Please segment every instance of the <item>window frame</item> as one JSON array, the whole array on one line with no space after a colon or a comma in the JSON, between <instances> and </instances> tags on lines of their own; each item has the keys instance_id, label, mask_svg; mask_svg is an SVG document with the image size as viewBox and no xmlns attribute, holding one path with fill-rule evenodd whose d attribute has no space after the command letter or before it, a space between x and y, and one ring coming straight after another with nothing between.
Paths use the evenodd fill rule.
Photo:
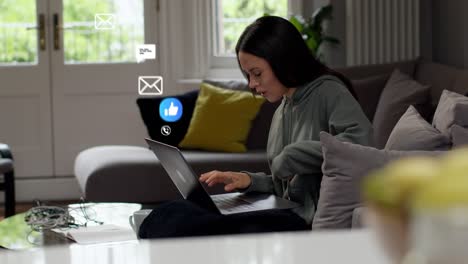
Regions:
<instances>
[{"instance_id":1,"label":"window frame","mask_svg":"<svg viewBox=\"0 0 468 264\"><path fill-rule=\"evenodd\" d=\"M238 64L235 56L223 55L217 55L217 42L222 40L218 34L218 29L217 27L220 14L217 9L217 0L211 0L209 6L210 10L211 18L209 22L210 26L209 33L209 38L208 40L210 49L209 53L210 59L209 57L210 64L209 75L216 75L216 73L225 73L229 72L229 69L233 70L238 68ZM288 0L288 4L287 11L288 17L292 14L302 14L303 8L302 4L302 0Z\"/></svg>"}]
</instances>

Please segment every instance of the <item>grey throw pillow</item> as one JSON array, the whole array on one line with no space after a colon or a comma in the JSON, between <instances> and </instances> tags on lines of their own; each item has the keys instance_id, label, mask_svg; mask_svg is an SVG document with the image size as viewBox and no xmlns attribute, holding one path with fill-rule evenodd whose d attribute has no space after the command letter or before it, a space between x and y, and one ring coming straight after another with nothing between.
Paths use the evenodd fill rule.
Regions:
<instances>
[{"instance_id":1,"label":"grey throw pillow","mask_svg":"<svg viewBox=\"0 0 468 264\"><path fill-rule=\"evenodd\" d=\"M468 97L457 93L446 90L444 90L440 98L433 120L433 126L435 127L443 133L450 136L450 129L452 125L456 124L463 127L468 127Z\"/></svg>"},{"instance_id":2,"label":"grey throw pillow","mask_svg":"<svg viewBox=\"0 0 468 264\"><path fill-rule=\"evenodd\" d=\"M468 145L468 129L462 127L458 125L453 125L451 129L451 135L454 148L455 147L461 146L464 145Z\"/></svg>"},{"instance_id":3,"label":"grey throw pillow","mask_svg":"<svg viewBox=\"0 0 468 264\"><path fill-rule=\"evenodd\" d=\"M385 149L392 150L425 150L429 151L434 150L448 150L451 146L450 138L448 136L444 135L425 120L424 119L413 106L410 106L400 119L392 131L385 147Z\"/></svg>"},{"instance_id":4,"label":"grey throw pillow","mask_svg":"<svg viewBox=\"0 0 468 264\"><path fill-rule=\"evenodd\" d=\"M389 78L389 74L384 74L382 75L373 76L363 79L351 80L353 88L357 95L358 101L369 120L373 120L381 94L386 83Z\"/></svg>"},{"instance_id":5,"label":"grey throw pillow","mask_svg":"<svg viewBox=\"0 0 468 264\"><path fill-rule=\"evenodd\" d=\"M430 95L430 91L429 86L422 85L414 80L409 76L400 72L399 70L395 70L386 84L379 100L373 122L376 147L380 149L384 148L389 136L395 125L411 104L418 109L423 108L429 103Z\"/></svg>"},{"instance_id":6,"label":"grey throw pillow","mask_svg":"<svg viewBox=\"0 0 468 264\"><path fill-rule=\"evenodd\" d=\"M320 132L320 138L324 161L322 166L323 178L321 184L320 196L313 222L312 229L333 229L350 228L352 224L352 217L354 209L363 206L361 199L361 195L360 190L362 179L373 170L380 168L386 164L391 160L407 156L424 155L428 156L440 155L441 151L398 151L380 150L370 147L340 141L328 133Z\"/></svg>"}]
</instances>

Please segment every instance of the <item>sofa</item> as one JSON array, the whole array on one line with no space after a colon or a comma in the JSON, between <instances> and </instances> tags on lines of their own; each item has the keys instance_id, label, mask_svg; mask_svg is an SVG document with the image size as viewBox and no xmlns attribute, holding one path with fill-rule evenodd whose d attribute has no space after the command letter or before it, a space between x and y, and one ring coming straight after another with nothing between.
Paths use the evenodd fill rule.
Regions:
<instances>
[{"instance_id":1,"label":"sofa","mask_svg":"<svg viewBox=\"0 0 468 264\"><path fill-rule=\"evenodd\" d=\"M74 172L85 198L90 201L99 202L126 202L155 203L180 198L179 193L171 181L152 151L145 147L133 146L97 146L80 152L75 161ZM390 131L397 121L380 120L377 127L375 117L381 103L381 95L390 76L395 69L413 78L419 83L430 86L430 92L427 97L417 99L424 102L419 109L425 118L430 119L438 102L440 96L444 88L464 95L468 93L468 71L455 68L420 59L389 64L359 66L335 69L351 80L359 98L359 102L368 118L373 122L375 131L381 131L383 126L389 126ZM247 142L247 153L228 153L192 150L182 150L183 155L197 174L212 170L220 170L239 171L243 170L269 172L265 151L269 125L269 121L277 105L266 103L260 110L252 125ZM225 89L245 89L245 84L233 84L233 82L217 82L222 87L224 83ZM378 134L376 140L385 141L388 137L388 132ZM223 192L221 187L210 189L213 194ZM405 112L407 105L404 109L400 109L401 114ZM385 146L376 143L379 149ZM149 136L143 134L141 138Z\"/></svg>"}]
</instances>

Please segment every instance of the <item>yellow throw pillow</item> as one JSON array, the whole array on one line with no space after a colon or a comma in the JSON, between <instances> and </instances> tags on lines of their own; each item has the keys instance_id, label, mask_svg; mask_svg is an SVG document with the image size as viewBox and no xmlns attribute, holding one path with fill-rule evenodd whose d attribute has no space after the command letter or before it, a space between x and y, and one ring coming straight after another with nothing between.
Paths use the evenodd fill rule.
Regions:
<instances>
[{"instance_id":1,"label":"yellow throw pillow","mask_svg":"<svg viewBox=\"0 0 468 264\"><path fill-rule=\"evenodd\" d=\"M179 145L181 148L204 149L202 150L233 152L246 152L245 142L246 142L252 121L256 116L261 106L264 102L264 98L257 96L253 96L250 92L225 89L216 87L206 83L202 83L188 130L184 138Z\"/></svg>"}]
</instances>

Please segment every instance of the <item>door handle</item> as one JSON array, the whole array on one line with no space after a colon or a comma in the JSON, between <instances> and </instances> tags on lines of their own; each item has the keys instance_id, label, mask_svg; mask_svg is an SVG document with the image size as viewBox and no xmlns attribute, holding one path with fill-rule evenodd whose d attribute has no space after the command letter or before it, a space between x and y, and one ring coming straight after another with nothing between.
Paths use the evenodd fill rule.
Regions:
<instances>
[{"instance_id":1,"label":"door handle","mask_svg":"<svg viewBox=\"0 0 468 264\"><path fill-rule=\"evenodd\" d=\"M34 27L28 27L25 29L30 30L38 30L39 42L39 47L41 51L45 51L46 49L46 34L45 15L43 14L39 14L38 21L38 26Z\"/></svg>"},{"instance_id":2,"label":"door handle","mask_svg":"<svg viewBox=\"0 0 468 264\"><path fill-rule=\"evenodd\" d=\"M60 32L61 28L58 14L54 12L53 17L53 21L54 43L54 50L60 50Z\"/></svg>"}]
</instances>

